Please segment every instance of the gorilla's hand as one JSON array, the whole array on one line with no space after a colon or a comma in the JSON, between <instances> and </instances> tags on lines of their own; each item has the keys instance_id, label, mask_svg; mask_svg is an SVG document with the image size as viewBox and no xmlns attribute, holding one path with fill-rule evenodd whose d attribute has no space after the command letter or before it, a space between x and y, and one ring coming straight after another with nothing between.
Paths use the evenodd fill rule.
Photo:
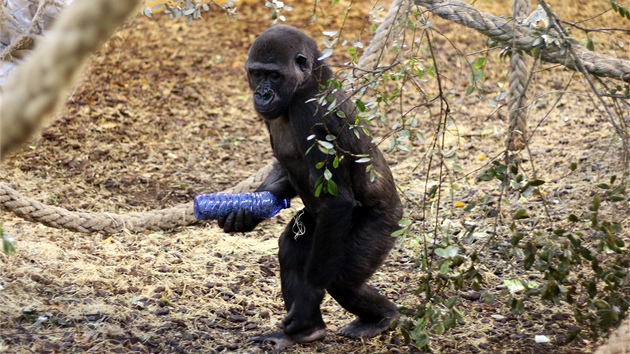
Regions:
<instances>
[{"instance_id":1,"label":"gorilla's hand","mask_svg":"<svg viewBox=\"0 0 630 354\"><path fill-rule=\"evenodd\" d=\"M226 232L248 232L254 229L263 219L257 218L253 218L249 212L243 209L240 209L236 212L232 212L225 216L223 216L217 219L218 225Z\"/></svg>"}]
</instances>

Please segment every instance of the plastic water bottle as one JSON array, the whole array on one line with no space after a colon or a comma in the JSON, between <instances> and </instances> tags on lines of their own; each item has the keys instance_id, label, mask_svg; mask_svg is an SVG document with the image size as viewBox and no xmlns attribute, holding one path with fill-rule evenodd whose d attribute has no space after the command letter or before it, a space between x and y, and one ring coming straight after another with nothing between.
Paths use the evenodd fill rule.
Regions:
<instances>
[{"instance_id":1,"label":"plastic water bottle","mask_svg":"<svg viewBox=\"0 0 630 354\"><path fill-rule=\"evenodd\" d=\"M235 194L201 194L194 197L194 214L197 220L215 220L221 217L237 211L241 209L245 209L250 213L253 218L270 218L276 215L280 210L290 207L290 201L287 199L278 199L270 192L259 192Z\"/></svg>"}]
</instances>

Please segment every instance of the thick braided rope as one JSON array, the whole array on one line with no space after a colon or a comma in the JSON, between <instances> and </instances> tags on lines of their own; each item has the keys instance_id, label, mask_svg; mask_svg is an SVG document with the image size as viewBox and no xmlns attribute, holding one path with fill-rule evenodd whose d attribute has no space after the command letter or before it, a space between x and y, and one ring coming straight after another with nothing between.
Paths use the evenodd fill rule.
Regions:
<instances>
[{"instance_id":1,"label":"thick braided rope","mask_svg":"<svg viewBox=\"0 0 630 354\"><path fill-rule=\"evenodd\" d=\"M28 58L22 63L11 76L0 99L0 158L5 156L11 150L16 148L31 135L47 116L55 110L82 65L91 53L113 34L116 29L137 6L138 0L75 0L61 14L44 41L40 42Z\"/></svg>"},{"instance_id":2,"label":"thick braided rope","mask_svg":"<svg viewBox=\"0 0 630 354\"><path fill-rule=\"evenodd\" d=\"M425 7L431 12L445 19L473 29L493 39L507 44L518 50L531 54L533 48L532 43L537 39L531 35L527 26L516 23L512 23L493 15L483 13L471 6L459 0L414 0L415 4ZM589 73L597 76L617 79L630 83L630 61L613 58L594 52L590 51L573 41L571 44L585 68ZM541 59L548 62L561 64L573 70L577 69L575 62L568 51L556 46L548 46L540 50Z\"/></svg>"},{"instance_id":3,"label":"thick braided rope","mask_svg":"<svg viewBox=\"0 0 630 354\"><path fill-rule=\"evenodd\" d=\"M398 26L406 17L401 15L409 12L404 9L409 6L409 0L394 0L389 9L382 23L378 28L373 38L356 65L360 68L367 70L372 70L378 67L380 61L388 42L393 36L390 35L392 30Z\"/></svg>"},{"instance_id":4,"label":"thick braided rope","mask_svg":"<svg viewBox=\"0 0 630 354\"><path fill-rule=\"evenodd\" d=\"M515 50L510 58L508 78L509 87L508 96L508 117L510 122L508 136L508 148L511 150L519 150L525 147L527 130L526 112L523 106L526 92L526 87L528 80L528 67L529 57ZM525 18L530 12L530 0L514 0L512 10L514 19L518 19ZM518 21L512 21L513 25Z\"/></svg>"},{"instance_id":5,"label":"thick braided rope","mask_svg":"<svg viewBox=\"0 0 630 354\"><path fill-rule=\"evenodd\" d=\"M0 185L0 205L26 219L37 221L53 227L59 227L82 232L97 232L112 233L119 232L125 229L134 231L151 230L162 230L191 224L196 221L192 217L192 204L186 204L164 210L146 213L138 213L127 215L76 213L77 217L72 217L69 211L54 207L50 207L30 199L21 196L9 187ZM526 29L516 26L511 32L509 28L497 29L497 27L508 27L502 19L480 13L475 9L458 1L422 1L416 0L418 4L425 6L432 6L430 10L443 17L476 29L498 40L510 43L521 43L520 46L524 46L534 40ZM243 181L233 188L225 191L226 193L252 191L267 176L272 167L273 161L264 167L249 178ZM630 65L623 61L609 59L609 63L619 64L610 66L619 69L616 73L588 65L594 73L603 72L602 76L617 77L624 79L630 79L630 70L626 70ZM458 16L451 18L453 11L448 15L449 6L467 10L472 14L464 17ZM378 39L372 49L365 51L371 53L378 53L384 47L387 40ZM392 15L391 20L379 27L379 32L387 34L391 30L387 27L399 22L395 21L396 17ZM528 40L522 41L519 36L529 36ZM405 0L401 0L396 6L401 6ZM390 13L401 13L390 9ZM369 66L368 62L363 63Z\"/></svg>"},{"instance_id":6,"label":"thick braided rope","mask_svg":"<svg viewBox=\"0 0 630 354\"><path fill-rule=\"evenodd\" d=\"M10 210L18 216L24 219L40 223L52 227L65 229L77 232L87 233L100 232L106 234L117 233L126 230L134 232L166 230L193 224L197 222L193 214L193 203L188 203L165 209L143 213L133 213L120 215L107 213L97 214L78 212L72 212L62 208L47 205L23 196L8 186L0 183L0 208ZM254 174L233 187L222 192L226 193L244 193L253 191L268 175L273 165L273 160Z\"/></svg>"},{"instance_id":7,"label":"thick braided rope","mask_svg":"<svg viewBox=\"0 0 630 354\"><path fill-rule=\"evenodd\" d=\"M0 60L4 61L9 60L12 55L16 50L28 48L32 44L34 36L42 34L41 32L44 28L40 22L42 18L46 13L46 9L54 5L53 1L45 0L41 0L35 13L33 18L31 20L31 24L29 28L23 31L19 37L15 39L12 38L10 44L1 51L0 56ZM8 9L4 8L0 4L0 19L1 23L10 22L15 28L20 28L21 26Z\"/></svg>"}]
</instances>

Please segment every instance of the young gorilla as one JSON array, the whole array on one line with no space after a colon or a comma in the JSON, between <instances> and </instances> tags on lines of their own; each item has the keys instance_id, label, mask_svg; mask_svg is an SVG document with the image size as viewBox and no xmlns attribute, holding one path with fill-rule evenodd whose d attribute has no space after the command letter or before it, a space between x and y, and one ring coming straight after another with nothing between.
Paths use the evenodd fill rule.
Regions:
<instances>
[{"instance_id":1,"label":"young gorilla","mask_svg":"<svg viewBox=\"0 0 630 354\"><path fill-rule=\"evenodd\" d=\"M399 228L398 221L402 215L402 208L391 173L384 158L369 136L362 134L358 139L349 125L355 122L356 108L344 93L337 91L332 94L343 113L326 114L326 109L312 99L322 96L333 74L329 67L317 58L322 56L314 40L292 26L279 25L270 28L256 39L250 50L246 66L250 86L254 93L254 106L268 128L273 151L277 160L272 171L256 191L269 191L278 197L289 199L299 195L305 206L304 211L293 218L279 238L279 257L282 292L287 313L283 321L283 331L251 338L254 342L271 341L280 349L295 342L302 343L323 339L326 331L319 307L326 291L344 308L358 317L339 332L344 336L370 338L387 329L397 314L397 307L365 282L384 261L395 241L391 233ZM219 225L227 232L252 230L261 220L254 219L241 209L219 220ZM325 171L316 167L322 160L331 173L338 190L315 196L316 182ZM334 155L324 153L313 143L330 141L332 135L336 153L343 156L336 169L333 165ZM373 182L365 171L366 165L355 162L360 154L369 155L376 177Z\"/></svg>"}]
</instances>

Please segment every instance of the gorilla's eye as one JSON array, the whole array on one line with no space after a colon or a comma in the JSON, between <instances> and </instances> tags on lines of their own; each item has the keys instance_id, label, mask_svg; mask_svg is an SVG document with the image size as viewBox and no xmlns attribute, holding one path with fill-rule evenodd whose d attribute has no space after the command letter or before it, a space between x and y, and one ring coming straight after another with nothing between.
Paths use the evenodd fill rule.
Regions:
<instances>
[{"instance_id":1,"label":"gorilla's eye","mask_svg":"<svg viewBox=\"0 0 630 354\"><path fill-rule=\"evenodd\" d=\"M256 70L250 70L249 73L250 77L256 82L260 80L261 79L261 75L260 71Z\"/></svg>"},{"instance_id":2,"label":"gorilla's eye","mask_svg":"<svg viewBox=\"0 0 630 354\"><path fill-rule=\"evenodd\" d=\"M279 73L275 72L270 72L269 74L269 78L274 81L276 81L280 79L281 77Z\"/></svg>"},{"instance_id":3,"label":"gorilla's eye","mask_svg":"<svg viewBox=\"0 0 630 354\"><path fill-rule=\"evenodd\" d=\"M296 58L296 62L301 71L306 72L308 69L308 62L307 58L303 55L299 54Z\"/></svg>"}]
</instances>

